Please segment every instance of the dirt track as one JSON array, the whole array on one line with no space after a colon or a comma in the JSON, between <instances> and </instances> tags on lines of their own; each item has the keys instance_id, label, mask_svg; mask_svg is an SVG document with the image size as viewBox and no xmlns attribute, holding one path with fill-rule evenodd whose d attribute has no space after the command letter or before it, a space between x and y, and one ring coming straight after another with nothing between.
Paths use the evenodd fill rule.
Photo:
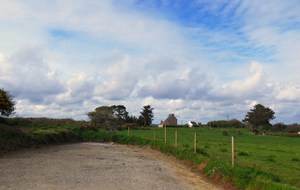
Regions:
<instances>
[{"instance_id":1,"label":"dirt track","mask_svg":"<svg viewBox=\"0 0 300 190\"><path fill-rule=\"evenodd\" d=\"M202 177L189 172L187 168L173 159L163 154L148 148L142 148L123 145L104 144L96 143L79 143L77 144L72 144L48 147L40 149L25 150L10 153L4 156L0 157L0 189L26 189L30 190L51 189L80 189L95 190L104 189L123 190L160 189L185 190L192 189L196 190L221 189L209 183Z\"/></svg>"}]
</instances>

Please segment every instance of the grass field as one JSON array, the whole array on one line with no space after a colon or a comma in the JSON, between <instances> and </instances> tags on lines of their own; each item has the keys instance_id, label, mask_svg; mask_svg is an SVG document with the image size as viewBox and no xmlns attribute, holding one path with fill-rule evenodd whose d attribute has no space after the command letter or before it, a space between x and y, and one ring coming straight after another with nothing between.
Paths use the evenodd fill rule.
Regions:
<instances>
[{"instance_id":1,"label":"grass field","mask_svg":"<svg viewBox=\"0 0 300 190\"><path fill-rule=\"evenodd\" d=\"M125 144L148 145L165 153L170 154L179 159L186 160L198 169L201 168L202 173L213 178L216 177L221 177L219 181L232 184L240 189L291 190L295 190L300 189L300 137L260 136L253 135L248 129L214 128L200 128L194 129L186 128L167 128L167 143L164 142L164 128L152 128L149 130L130 130L129 136L127 130L117 131L111 132L103 130L94 131L86 127L82 128L75 125L68 125L63 123L58 125L31 125L24 127L13 127L5 125L0 126L0 153L26 147L34 147L43 145L82 141L113 142ZM235 135L235 167L231 168L231 136ZM197 154L193 154L194 132L196 129L197 135ZM175 130L177 130L178 138L178 148L175 147Z\"/></svg>"},{"instance_id":2,"label":"grass field","mask_svg":"<svg viewBox=\"0 0 300 190\"><path fill-rule=\"evenodd\" d=\"M248 129L223 129L201 128L197 128L197 150L202 156L214 161L219 161L231 163L231 136L235 135L235 163L239 166L256 168L263 171L279 176L280 183L288 184L295 187L300 188L300 138L283 137L273 136L265 136L253 135ZM186 128L167 128L167 144L171 145L175 145L175 130L177 130L178 138L178 148L182 149L183 148L193 151L194 135L194 129ZM155 135L155 141L164 143L164 129L160 128L154 128L150 130L130 130L130 136L138 136L146 139L153 140ZM128 131L124 130L124 131L117 132L124 135L128 135Z\"/></svg>"}]
</instances>

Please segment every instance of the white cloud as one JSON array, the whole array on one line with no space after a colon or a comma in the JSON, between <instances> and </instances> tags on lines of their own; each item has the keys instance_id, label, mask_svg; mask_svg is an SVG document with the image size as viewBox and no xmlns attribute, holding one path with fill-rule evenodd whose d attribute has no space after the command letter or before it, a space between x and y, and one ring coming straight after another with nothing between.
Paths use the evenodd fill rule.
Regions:
<instances>
[{"instance_id":1,"label":"white cloud","mask_svg":"<svg viewBox=\"0 0 300 190\"><path fill-rule=\"evenodd\" d=\"M281 101L295 101L297 102L300 98L300 84L287 84L287 85L282 87L278 90L276 98Z\"/></svg>"},{"instance_id":2,"label":"white cloud","mask_svg":"<svg viewBox=\"0 0 300 190\"><path fill-rule=\"evenodd\" d=\"M267 87L264 70L262 65L256 62L251 63L250 72L252 75L244 79L240 80L233 81L228 84L227 84L222 87L221 94L226 95L224 96L243 98L261 96L265 95L267 88Z\"/></svg>"},{"instance_id":3,"label":"white cloud","mask_svg":"<svg viewBox=\"0 0 300 190\"><path fill-rule=\"evenodd\" d=\"M245 0L239 3L228 4L221 12L214 13L222 20L232 15L233 20L227 23L229 28L207 27L202 23L189 26L184 23L146 11L140 10L133 6L134 1L127 1L117 5L115 1L77 1L65 0L27 2L16 0L2 0L0 9L0 86L12 92L17 100L17 113L25 115L39 115L50 116L84 118L85 113L100 105L123 104L134 114L139 114L142 106L149 104L155 108L156 122L174 112L182 120L199 120L203 121L226 118L226 114L241 119L253 103L262 103L272 106L286 118L290 118L287 111L293 107L284 105L292 102L299 105L299 84L300 36L298 25L300 21L298 2L292 0L287 3L277 0L271 4ZM220 9L219 1L213 1L204 7L206 14ZM293 118L300 114L297 110L293 109ZM248 63L253 60L257 60L250 65L250 70ZM158 14L169 14L164 12Z\"/></svg>"},{"instance_id":4,"label":"white cloud","mask_svg":"<svg viewBox=\"0 0 300 190\"><path fill-rule=\"evenodd\" d=\"M43 58L39 51L35 49L29 49L25 50L22 50L1 62L0 75L1 82L1 86L13 92L16 97L23 99L23 98L28 99L33 102L37 102L46 101L48 97L52 96L63 91L64 89L58 77L53 70L49 69L47 64L43 60Z\"/></svg>"},{"instance_id":5,"label":"white cloud","mask_svg":"<svg viewBox=\"0 0 300 190\"><path fill-rule=\"evenodd\" d=\"M63 106L68 105L75 104L76 106L79 105L83 104L84 101L89 101L93 96L94 86L93 81L90 80L85 74L81 73L78 74L78 75L71 79L67 81L66 85L67 87L67 91L56 96L56 102Z\"/></svg>"},{"instance_id":6,"label":"white cloud","mask_svg":"<svg viewBox=\"0 0 300 190\"><path fill-rule=\"evenodd\" d=\"M132 59L129 55L124 55L118 59L113 61L111 65L107 68L102 73L101 79L99 79L100 84L98 84L96 90L95 95L99 95L104 97L108 99L112 99L119 100L129 98L134 91L134 89L138 82L140 77L142 77L144 69L143 67L143 63L137 63L137 60Z\"/></svg>"},{"instance_id":7,"label":"white cloud","mask_svg":"<svg viewBox=\"0 0 300 190\"><path fill-rule=\"evenodd\" d=\"M269 49L274 52L270 55L269 54L270 64L275 63L278 65L272 65L273 68L270 69L272 80L280 80L286 82L290 80L299 80L297 71L300 69L300 63L299 65L300 54L296 52L300 52L300 32L299 28L300 22L300 14L299 16L300 8L298 0L292 0L287 3L279 0L276 0L271 4L258 3L255 1L243 1L241 7L246 8L245 15L243 18L245 24L242 30L252 43L262 47L264 49ZM283 76L282 73L289 73Z\"/></svg>"},{"instance_id":8,"label":"white cloud","mask_svg":"<svg viewBox=\"0 0 300 190\"><path fill-rule=\"evenodd\" d=\"M0 63L5 61L6 59L6 57L4 53L0 52ZM0 66L4 67L6 65L4 64Z\"/></svg>"},{"instance_id":9,"label":"white cloud","mask_svg":"<svg viewBox=\"0 0 300 190\"><path fill-rule=\"evenodd\" d=\"M161 72L155 73L157 74L150 75L144 80L144 84L141 88L139 92L141 96L145 96L150 95L157 99L169 99L167 98L176 99L198 99L206 95L206 91L211 88L210 83L206 75L200 71L194 69L188 68L179 69Z\"/></svg>"}]
</instances>

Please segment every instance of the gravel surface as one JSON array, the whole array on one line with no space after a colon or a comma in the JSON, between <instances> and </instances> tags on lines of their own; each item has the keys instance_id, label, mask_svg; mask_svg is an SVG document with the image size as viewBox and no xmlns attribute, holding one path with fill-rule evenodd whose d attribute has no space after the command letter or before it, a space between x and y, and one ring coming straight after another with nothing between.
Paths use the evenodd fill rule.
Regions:
<instances>
[{"instance_id":1,"label":"gravel surface","mask_svg":"<svg viewBox=\"0 0 300 190\"><path fill-rule=\"evenodd\" d=\"M134 146L94 143L77 143L72 144L53 146L37 149L24 150L15 152L11 152L4 156L0 157L0 189L6 190L13 189L19 190L22 189L27 190L55 189L66 190L64 189L80 190L84 189L91 190L110 190L143 190L154 189L152 190L167 189L177 190L202 189L221 189L209 183L204 178L193 173L175 159L148 148L141 148Z\"/></svg>"}]
</instances>

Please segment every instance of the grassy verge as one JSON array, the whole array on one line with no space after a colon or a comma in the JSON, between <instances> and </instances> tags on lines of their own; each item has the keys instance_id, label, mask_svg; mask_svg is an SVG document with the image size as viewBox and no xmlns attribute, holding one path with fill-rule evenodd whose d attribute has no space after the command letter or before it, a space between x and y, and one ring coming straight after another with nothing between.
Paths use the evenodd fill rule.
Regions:
<instances>
[{"instance_id":1,"label":"grassy verge","mask_svg":"<svg viewBox=\"0 0 300 190\"><path fill-rule=\"evenodd\" d=\"M156 141L153 141L153 137L145 134L150 132L148 131L130 131L132 132L130 136L128 136L126 131L120 132L111 132L101 131L97 132L89 131L81 131L80 134L84 140L90 140L100 142L114 142L124 144L149 145L153 148L170 155L174 156L178 159L187 161L196 170L203 173L207 176L230 187L231 185L243 189L259 189L272 190L276 189L281 190L295 190L299 188L290 184L286 184L282 181L280 176L271 172L266 171L254 166L237 165L233 168L226 159L216 159L209 153L201 148L197 148L197 154L193 154L192 147L185 143L177 148L171 143L165 144L159 137L159 133L157 133ZM250 153L244 152L244 156ZM133 134L135 133L140 133L140 135Z\"/></svg>"},{"instance_id":2,"label":"grassy verge","mask_svg":"<svg viewBox=\"0 0 300 190\"><path fill-rule=\"evenodd\" d=\"M300 161L300 139L288 137L254 135L249 131L245 129L240 129L222 128L218 129L214 128L196 128L197 136L197 152L207 156L210 161L217 162L223 162L230 166L231 160L231 136L235 135L235 160L236 166L244 168L255 168L267 173L273 174L278 176L281 184L289 184L298 188L300 188ZM167 128L167 144L174 145L175 129L178 133L178 148L184 148L192 150L193 148L193 143L194 129L182 128ZM154 134L157 142L164 143L164 130L159 128L154 128L148 131L136 130L129 131L131 135L138 136L146 139L150 139L154 140ZM128 131L121 131L120 134L126 135Z\"/></svg>"},{"instance_id":3,"label":"grassy verge","mask_svg":"<svg viewBox=\"0 0 300 190\"><path fill-rule=\"evenodd\" d=\"M73 142L81 140L75 131L75 129L61 128L49 128L47 129L43 128L32 130L28 132L24 132L18 127L8 126L2 124L0 127L0 154L9 151L16 150L21 148L38 147L42 145L59 144L69 142Z\"/></svg>"},{"instance_id":4,"label":"grassy verge","mask_svg":"<svg viewBox=\"0 0 300 190\"><path fill-rule=\"evenodd\" d=\"M31 137L25 134L20 130L18 128L4 125L0 125L0 153L3 152L14 150L18 149L19 148L29 147L31 143Z\"/></svg>"},{"instance_id":5,"label":"grassy verge","mask_svg":"<svg viewBox=\"0 0 300 190\"><path fill-rule=\"evenodd\" d=\"M300 162L298 146L300 142L298 138L264 136L254 136L246 131L232 131L229 129L197 129L198 135L197 154L193 154L193 136L194 130L184 128L178 129L168 129L168 139L165 145L164 140L163 129L147 130L132 130L128 136L128 131L109 132L101 130L95 131L78 127L67 126L43 127L34 127L28 132L22 132L19 128L3 125L0 128L0 153L21 148L78 141L113 142L124 144L147 145L151 147L167 154L172 155L178 159L186 161L194 170L198 171L215 180L229 186L234 186L243 189L261 189L272 190L270 189L294 190L299 189L299 164ZM230 162L230 137L233 133L236 137L236 153L237 165L232 169ZM178 148L175 148L174 141L174 130L178 130ZM154 134L156 135L154 142Z\"/></svg>"}]
</instances>

